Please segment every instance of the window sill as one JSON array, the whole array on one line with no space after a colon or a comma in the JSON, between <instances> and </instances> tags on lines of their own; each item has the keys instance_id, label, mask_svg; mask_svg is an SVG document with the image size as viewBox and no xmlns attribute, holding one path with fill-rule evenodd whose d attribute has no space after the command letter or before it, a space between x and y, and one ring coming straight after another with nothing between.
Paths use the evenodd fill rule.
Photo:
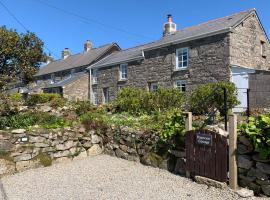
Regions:
<instances>
[{"instance_id":1,"label":"window sill","mask_svg":"<svg viewBox=\"0 0 270 200\"><path fill-rule=\"evenodd\" d=\"M93 83L91 84L93 85L97 85L99 83L95 82Z\"/></svg>"},{"instance_id":2,"label":"window sill","mask_svg":"<svg viewBox=\"0 0 270 200\"><path fill-rule=\"evenodd\" d=\"M184 71L188 70L188 67L184 67L186 68L174 68L174 71Z\"/></svg>"},{"instance_id":3,"label":"window sill","mask_svg":"<svg viewBox=\"0 0 270 200\"><path fill-rule=\"evenodd\" d=\"M119 79L118 82L126 82L128 80L126 79Z\"/></svg>"}]
</instances>

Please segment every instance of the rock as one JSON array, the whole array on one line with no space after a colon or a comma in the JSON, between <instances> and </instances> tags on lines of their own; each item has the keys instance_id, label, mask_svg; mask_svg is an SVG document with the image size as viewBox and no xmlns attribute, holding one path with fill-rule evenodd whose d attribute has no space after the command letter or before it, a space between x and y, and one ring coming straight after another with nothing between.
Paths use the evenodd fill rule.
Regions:
<instances>
[{"instance_id":1,"label":"rock","mask_svg":"<svg viewBox=\"0 0 270 200\"><path fill-rule=\"evenodd\" d=\"M257 178L256 182L257 184L262 185L270 185L270 180L258 180Z\"/></svg>"},{"instance_id":2,"label":"rock","mask_svg":"<svg viewBox=\"0 0 270 200\"><path fill-rule=\"evenodd\" d=\"M49 147L49 144L43 143L34 143L35 148L36 147L41 148Z\"/></svg>"},{"instance_id":3,"label":"rock","mask_svg":"<svg viewBox=\"0 0 270 200\"><path fill-rule=\"evenodd\" d=\"M266 174L270 175L270 165L265 163L257 162L256 167L262 172Z\"/></svg>"},{"instance_id":4,"label":"rock","mask_svg":"<svg viewBox=\"0 0 270 200\"><path fill-rule=\"evenodd\" d=\"M140 158L136 155L128 155L128 156L127 160L136 162L140 162Z\"/></svg>"},{"instance_id":5,"label":"rock","mask_svg":"<svg viewBox=\"0 0 270 200\"><path fill-rule=\"evenodd\" d=\"M119 145L119 147L122 151L127 152L128 148L126 145Z\"/></svg>"},{"instance_id":6,"label":"rock","mask_svg":"<svg viewBox=\"0 0 270 200\"><path fill-rule=\"evenodd\" d=\"M171 172L173 172L175 168L175 159L173 159L167 158L166 160L165 158L159 166L159 168L170 171Z\"/></svg>"},{"instance_id":7,"label":"rock","mask_svg":"<svg viewBox=\"0 0 270 200\"><path fill-rule=\"evenodd\" d=\"M217 125L208 125L207 124L206 129L208 129L217 133L226 137L230 134L226 131L222 129Z\"/></svg>"},{"instance_id":8,"label":"rock","mask_svg":"<svg viewBox=\"0 0 270 200\"><path fill-rule=\"evenodd\" d=\"M18 106L18 110L19 112L26 111L28 108L28 106Z\"/></svg>"},{"instance_id":9,"label":"rock","mask_svg":"<svg viewBox=\"0 0 270 200\"><path fill-rule=\"evenodd\" d=\"M249 139L246 137L242 135L241 134L238 138L239 142L243 144L248 147L251 147L252 149L252 145Z\"/></svg>"},{"instance_id":10,"label":"rock","mask_svg":"<svg viewBox=\"0 0 270 200\"><path fill-rule=\"evenodd\" d=\"M43 143L46 139L43 137L38 136L36 137L30 136L29 141L29 142L34 143Z\"/></svg>"},{"instance_id":11,"label":"rock","mask_svg":"<svg viewBox=\"0 0 270 200\"><path fill-rule=\"evenodd\" d=\"M72 159L74 160L77 160L87 157L87 152L85 151L83 151L79 153L80 154L76 156Z\"/></svg>"},{"instance_id":12,"label":"rock","mask_svg":"<svg viewBox=\"0 0 270 200\"><path fill-rule=\"evenodd\" d=\"M75 146L73 141L68 141L63 144L60 144L56 145L56 149L59 150L63 150L61 151L66 150L67 150L73 147L74 146Z\"/></svg>"},{"instance_id":13,"label":"rock","mask_svg":"<svg viewBox=\"0 0 270 200\"><path fill-rule=\"evenodd\" d=\"M243 198L252 197L254 196L254 194L253 190L250 190L246 188L242 188L238 190L237 189L236 194L237 194L241 197Z\"/></svg>"},{"instance_id":14,"label":"rock","mask_svg":"<svg viewBox=\"0 0 270 200\"><path fill-rule=\"evenodd\" d=\"M237 153L240 154L245 154L250 153L254 150L252 148L248 148L248 146L242 144L238 144L237 147Z\"/></svg>"},{"instance_id":15,"label":"rock","mask_svg":"<svg viewBox=\"0 0 270 200\"><path fill-rule=\"evenodd\" d=\"M95 156L101 154L103 150L102 150L98 144L94 144L91 148L87 150L88 157L89 156Z\"/></svg>"},{"instance_id":16,"label":"rock","mask_svg":"<svg viewBox=\"0 0 270 200\"><path fill-rule=\"evenodd\" d=\"M52 109L53 108L47 105L43 105L38 109L42 112L50 112Z\"/></svg>"},{"instance_id":17,"label":"rock","mask_svg":"<svg viewBox=\"0 0 270 200\"><path fill-rule=\"evenodd\" d=\"M249 189L253 190L254 193L258 195L261 191L261 186L256 184L256 183L253 182L249 184L248 187Z\"/></svg>"},{"instance_id":18,"label":"rock","mask_svg":"<svg viewBox=\"0 0 270 200\"><path fill-rule=\"evenodd\" d=\"M20 172L25 170L34 168L43 166L37 161L29 160L28 161L24 161L16 162L16 171Z\"/></svg>"},{"instance_id":19,"label":"rock","mask_svg":"<svg viewBox=\"0 0 270 200\"><path fill-rule=\"evenodd\" d=\"M80 127L78 130L79 133L85 133L86 131L87 130L83 127Z\"/></svg>"},{"instance_id":20,"label":"rock","mask_svg":"<svg viewBox=\"0 0 270 200\"><path fill-rule=\"evenodd\" d=\"M270 196L270 185L264 185L261 187L263 192L266 196Z\"/></svg>"},{"instance_id":21,"label":"rock","mask_svg":"<svg viewBox=\"0 0 270 200\"><path fill-rule=\"evenodd\" d=\"M176 162L175 168L174 169L174 173L182 175L185 175L186 171L186 160L183 158L178 158Z\"/></svg>"},{"instance_id":22,"label":"rock","mask_svg":"<svg viewBox=\"0 0 270 200\"><path fill-rule=\"evenodd\" d=\"M240 185L244 187L248 186L249 184L256 180L256 177L252 177L241 175L238 176L238 177L241 181Z\"/></svg>"},{"instance_id":23,"label":"rock","mask_svg":"<svg viewBox=\"0 0 270 200\"><path fill-rule=\"evenodd\" d=\"M66 151L59 151L53 154L54 159L55 158L64 157L70 156L70 154L71 154L69 150L64 150Z\"/></svg>"},{"instance_id":24,"label":"rock","mask_svg":"<svg viewBox=\"0 0 270 200\"><path fill-rule=\"evenodd\" d=\"M12 162L8 160L4 159L0 159L0 176L6 174L11 174L15 172L15 163Z\"/></svg>"},{"instance_id":25,"label":"rock","mask_svg":"<svg viewBox=\"0 0 270 200\"><path fill-rule=\"evenodd\" d=\"M31 154L24 154L14 157L14 161L17 162L30 160L32 158Z\"/></svg>"},{"instance_id":26,"label":"rock","mask_svg":"<svg viewBox=\"0 0 270 200\"><path fill-rule=\"evenodd\" d=\"M89 141L86 142L81 145L85 148L90 148L93 144Z\"/></svg>"},{"instance_id":27,"label":"rock","mask_svg":"<svg viewBox=\"0 0 270 200\"><path fill-rule=\"evenodd\" d=\"M223 189L227 188L227 184L225 183L214 180L204 177L199 176L195 176L195 181L199 184L203 184L217 188L219 188Z\"/></svg>"},{"instance_id":28,"label":"rock","mask_svg":"<svg viewBox=\"0 0 270 200\"><path fill-rule=\"evenodd\" d=\"M101 142L101 138L97 135L95 135L95 134L91 136L91 140L93 144L97 144Z\"/></svg>"},{"instance_id":29,"label":"rock","mask_svg":"<svg viewBox=\"0 0 270 200\"><path fill-rule=\"evenodd\" d=\"M267 180L268 178L267 174L264 173L259 170L259 169L252 168L248 171L247 176L251 177L255 177L260 180Z\"/></svg>"},{"instance_id":30,"label":"rock","mask_svg":"<svg viewBox=\"0 0 270 200\"><path fill-rule=\"evenodd\" d=\"M253 163L253 162L250 158L249 156L245 155L239 155L237 159L238 167L246 169L250 169L252 167Z\"/></svg>"},{"instance_id":31,"label":"rock","mask_svg":"<svg viewBox=\"0 0 270 200\"><path fill-rule=\"evenodd\" d=\"M170 153L176 157L179 158L185 158L186 156L186 152L184 151L171 150Z\"/></svg>"},{"instance_id":32,"label":"rock","mask_svg":"<svg viewBox=\"0 0 270 200\"><path fill-rule=\"evenodd\" d=\"M120 149L116 149L115 151L116 157L123 158L124 159L128 159L128 154L124 152Z\"/></svg>"},{"instance_id":33,"label":"rock","mask_svg":"<svg viewBox=\"0 0 270 200\"><path fill-rule=\"evenodd\" d=\"M259 154L254 154L252 157L252 159L258 162L267 163L270 161L269 159L265 160L260 159Z\"/></svg>"},{"instance_id":34,"label":"rock","mask_svg":"<svg viewBox=\"0 0 270 200\"><path fill-rule=\"evenodd\" d=\"M16 134L22 134L26 132L26 130L24 129L14 129L16 130L12 130L11 133Z\"/></svg>"}]
</instances>

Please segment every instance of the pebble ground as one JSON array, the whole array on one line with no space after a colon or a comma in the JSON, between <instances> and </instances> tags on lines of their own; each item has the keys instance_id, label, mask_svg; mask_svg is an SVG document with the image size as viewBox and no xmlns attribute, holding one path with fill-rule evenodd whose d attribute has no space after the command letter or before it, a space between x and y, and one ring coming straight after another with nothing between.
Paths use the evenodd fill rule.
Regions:
<instances>
[{"instance_id":1,"label":"pebble ground","mask_svg":"<svg viewBox=\"0 0 270 200\"><path fill-rule=\"evenodd\" d=\"M138 163L132 162L104 155L93 157L89 157L84 159L71 162L58 164L50 167L34 169L2 178L0 185L0 198L7 200L98 200L108 199L113 200L120 200L125 199L132 200L153 199L157 200L161 199L168 200L172 199L175 200L185 199L190 200L220 200L241 199L239 196L230 190L224 190L218 189L204 185L200 185L186 178L174 175L164 170L145 166ZM253 197L248 199L262 199Z\"/></svg>"}]
</instances>

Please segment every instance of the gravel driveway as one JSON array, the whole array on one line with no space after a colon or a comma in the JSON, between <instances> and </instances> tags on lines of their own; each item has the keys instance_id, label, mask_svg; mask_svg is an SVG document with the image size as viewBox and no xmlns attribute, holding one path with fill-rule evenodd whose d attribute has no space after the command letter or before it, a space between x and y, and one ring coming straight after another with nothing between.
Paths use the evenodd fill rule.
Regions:
<instances>
[{"instance_id":1,"label":"gravel driveway","mask_svg":"<svg viewBox=\"0 0 270 200\"><path fill-rule=\"evenodd\" d=\"M94 157L90 157L80 160L68 163L63 163L49 167L30 170L7 177L1 180L6 197L2 196L2 199L15 200L71 200L110 199L175 199L201 199L225 200L232 199L238 199L239 197L231 191L218 189L211 187L209 188L205 185L200 185L188 179L174 175L166 171L150 167L144 166L138 163L128 161L104 155Z\"/></svg>"}]
</instances>

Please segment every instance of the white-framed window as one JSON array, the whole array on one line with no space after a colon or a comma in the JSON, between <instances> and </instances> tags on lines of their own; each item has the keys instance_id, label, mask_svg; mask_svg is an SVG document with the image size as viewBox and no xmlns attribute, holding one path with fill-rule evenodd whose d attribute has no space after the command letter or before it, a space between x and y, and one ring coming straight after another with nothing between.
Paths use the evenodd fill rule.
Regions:
<instances>
[{"instance_id":1,"label":"white-framed window","mask_svg":"<svg viewBox=\"0 0 270 200\"><path fill-rule=\"evenodd\" d=\"M103 103L108 103L110 101L109 88L103 88Z\"/></svg>"},{"instance_id":2,"label":"white-framed window","mask_svg":"<svg viewBox=\"0 0 270 200\"><path fill-rule=\"evenodd\" d=\"M98 70L97 69L93 69L92 72L92 82L93 84L97 84L98 82Z\"/></svg>"},{"instance_id":3,"label":"white-framed window","mask_svg":"<svg viewBox=\"0 0 270 200\"><path fill-rule=\"evenodd\" d=\"M124 80L127 79L127 68L128 66L125 62L124 64L120 64L120 68L119 72L121 72L119 74L120 80Z\"/></svg>"},{"instance_id":4,"label":"white-framed window","mask_svg":"<svg viewBox=\"0 0 270 200\"><path fill-rule=\"evenodd\" d=\"M150 85L149 90L152 92L156 92L158 89L158 83L150 83L149 87Z\"/></svg>"},{"instance_id":5,"label":"white-framed window","mask_svg":"<svg viewBox=\"0 0 270 200\"><path fill-rule=\"evenodd\" d=\"M186 80L176 80L175 83L175 87L179 89L180 91L185 92L186 90Z\"/></svg>"},{"instance_id":6,"label":"white-framed window","mask_svg":"<svg viewBox=\"0 0 270 200\"><path fill-rule=\"evenodd\" d=\"M51 75L51 84L55 83L55 74L53 72Z\"/></svg>"},{"instance_id":7,"label":"white-framed window","mask_svg":"<svg viewBox=\"0 0 270 200\"><path fill-rule=\"evenodd\" d=\"M98 93L96 88L92 89L92 103L95 105L99 104L98 103Z\"/></svg>"},{"instance_id":8,"label":"white-framed window","mask_svg":"<svg viewBox=\"0 0 270 200\"><path fill-rule=\"evenodd\" d=\"M188 48L179 48L181 49L177 49L176 52L176 69L184 69L188 67L188 62L189 52Z\"/></svg>"}]
</instances>

